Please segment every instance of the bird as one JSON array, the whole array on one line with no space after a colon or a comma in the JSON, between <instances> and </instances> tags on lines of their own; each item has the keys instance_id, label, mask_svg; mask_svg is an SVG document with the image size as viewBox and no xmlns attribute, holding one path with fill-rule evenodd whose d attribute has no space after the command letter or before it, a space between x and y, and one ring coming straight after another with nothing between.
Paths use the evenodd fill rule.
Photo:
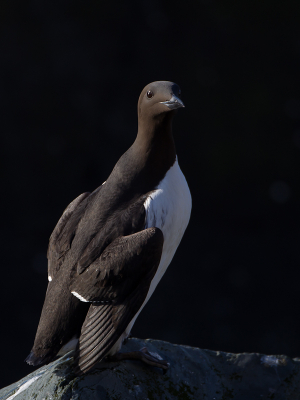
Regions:
<instances>
[{"instance_id":1,"label":"bird","mask_svg":"<svg viewBox=\"0 0 300 400\"><path fill-rule=\"evenodd\" d=\"M139 314L151 296L171 261L189 222L192 204L190 191L186 180L179 166L172 131L172 122L177 110L184 107L179 86L175 83L167 81L154 81L143 88L138 101L138 131L134 143L118 160L106 181L94 191L81 194L67 206L50 236L47 254L48 262L48 286L32 350L25 361L34 366L47 364L68 351L74 350L74 373L80 377L102 360L141 360L147 364L167 370L170 364L145 349L133 352L120 352L123 343L128 337Z\"/></svg>"}]
</instances>

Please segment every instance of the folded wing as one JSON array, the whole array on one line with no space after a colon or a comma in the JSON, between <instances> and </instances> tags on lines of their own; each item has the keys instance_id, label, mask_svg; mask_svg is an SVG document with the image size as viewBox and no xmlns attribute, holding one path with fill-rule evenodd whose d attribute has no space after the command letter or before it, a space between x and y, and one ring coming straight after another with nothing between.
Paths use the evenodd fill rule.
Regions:
<instances>
[{"instance_id":1,"label":"folded wing","mask_svg":"<svg viewBox=\"0 0 300 400\"><path fill-rule=\"evenodd\" d=\"M163 234L159 228L150 228L134 234L117 238L104 250L100 257L96 260L81 274L76 276L71 284L71 292L83 302L92 302L82 327L76 357L77 373L84 373L105 356L112 348L124 332L141 307L146 298L152 280L157 270L160 261L163 245Z\"/></svg>"}]
</instances>

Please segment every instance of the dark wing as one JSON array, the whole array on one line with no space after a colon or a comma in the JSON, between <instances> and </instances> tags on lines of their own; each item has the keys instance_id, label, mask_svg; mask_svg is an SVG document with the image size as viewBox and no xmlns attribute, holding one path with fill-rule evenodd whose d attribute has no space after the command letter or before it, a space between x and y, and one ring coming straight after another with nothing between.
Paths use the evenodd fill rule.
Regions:
<instances>
[{"instance_id":1,"label":"dark wing","mask_svg":"<svg viewBox=\"0 0 300 400\"><path fill-rule=\"evenodd\" d=\"M82 374L103 358L110 350L124 332L131 321L139 310L145 300L152 280L157 270L161 256L163 244L163 234L159 228L150 228L128 236L119 237L108 246L97 260L93 263L80 275L75 278L71 285L71 293L85 301L92 302L82 328L76 355L77 373Z\"/></svg>"},{"instance_id":2,"label":"dark wing","mask_svg":"<svg viewBox=\"0 0 300 400\"><path fill-rule=\"evenodd\" d=\"M75 249L78 244L82 247L82 243L85 242L84 250L81 253L77 263L77 273L82 274L84 270L97 260L106 247L119 237L131 235L144 229L146 216L145 211L144 202L148 195L141 196L130 204L125 204L125 206L115 209L111 205L112 202L110 198L105 197L106 193L104 191L104 195L98 198L97 207L90 207L87 220L81 221L80 228L76 233L76 237L71 247ZM90 197L94 195L93 191Z\"/></svg>"},{"instance_id":3,"label":"dark wing","mask_svg":"<svg viewBox=\"0 0 300 400\"><path fill-rule=\"evenodd\" d=\"M82 202L91 194L88 192L82 194L72 201L64 211L62 215L54 229L50 237L48 248L47 256L48 260L48 277L51 281L63 263L65 254L67 249L62 250L57 244L60 239L64 233L67 223L73 222L74 226L76 222L78 223L82 214L84 210L84 207L82 207ZM82 211L79 214L78 211Z\"/></svg>"}]
</instances>

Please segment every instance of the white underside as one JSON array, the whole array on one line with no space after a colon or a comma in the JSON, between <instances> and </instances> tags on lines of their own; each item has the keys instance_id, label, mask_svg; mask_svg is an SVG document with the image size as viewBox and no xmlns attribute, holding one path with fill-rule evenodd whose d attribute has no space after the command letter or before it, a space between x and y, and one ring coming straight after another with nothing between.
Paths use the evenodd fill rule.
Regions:
<instances>
[{"instance_id":1,"label":"white underside","mask_svg":"<svg viewBox=\"0 0 300 400\"><path fill-rule=\"evenodd\" d=\"M124 339L128 336L139 314L153 293L157 285L164 274L172 259L181 240L189 221L191 210L191 195L185 178L176 160L174 164L167 173L156 189L146 200L144 204L146 212L146 220L145 229L152 227L156 227L162 230L164 237L164 244L160 263L157 271L152 281L146 298L138 312L128 325L124 333L109 352L109 355L113 355L120 350Z\"/></svg>"}]
</instances>

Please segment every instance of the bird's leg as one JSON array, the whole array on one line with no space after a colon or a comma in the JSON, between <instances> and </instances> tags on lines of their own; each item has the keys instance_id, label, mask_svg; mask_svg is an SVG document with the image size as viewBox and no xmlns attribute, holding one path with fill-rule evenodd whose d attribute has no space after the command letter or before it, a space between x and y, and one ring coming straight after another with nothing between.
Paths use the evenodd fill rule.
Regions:
<instances>
[{"instance_id":1,"label":"bird's leg","mask_svg":"<svg viewBox=\"0 0 300 400\"><path fill-rule=\"evenodd\" d=\"M123 353L118 353L114 355L109 357L109 361L135 360L139 360L142 361L147 364L155 367L162 368L164 373L165 373L167 369L168 369L170 364L155 353L151 353L147 350L146 346L138 351L127 352Z\"/></svg>"}]
</instances>

